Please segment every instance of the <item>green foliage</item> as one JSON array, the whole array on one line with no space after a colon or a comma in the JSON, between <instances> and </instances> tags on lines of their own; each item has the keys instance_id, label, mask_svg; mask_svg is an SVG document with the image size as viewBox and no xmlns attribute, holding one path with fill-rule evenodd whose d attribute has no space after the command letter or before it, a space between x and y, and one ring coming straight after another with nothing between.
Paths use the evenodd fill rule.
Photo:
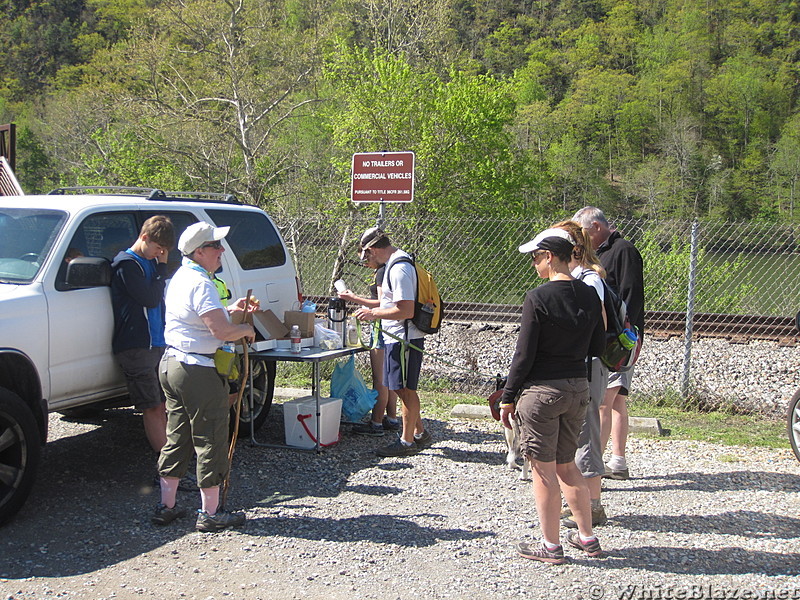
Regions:
<instances>
[{"instance_id":1,"label":"green foliage","mask_svg":"<svg viewBox=\"0 0 800 600\"><path fill-rule=\"evenodd\" d=\"M797 220L794 124L790 116L798 112L797 9L793 0L742 0L730 3L695 0L563 0L474 2L465 0L242 0L6 0L0 34L6 42L0 72L0 97L6 117L29 128L20 143L19 176L31 190L44 187L36 182L154 177L160 181L182 180L192 187L234 192L285 216L309 210L347 212L349 161L354 150L414 149L418 162L416 202L407 212L508 216L538 214L592 202L625 214L683 218L712 216Z\"/></svg>"},{"instance_id":2,"label":"green foliage","mask_svg":"<svg viewBox=\"0 0 800 600\"><path fill-rule=\"evenodd\" d=\"M688 235L673 235L663 241L654 230L648 230L635 243L642 256L644 264L645 303L667 311L686 311L688 299L685 294L689 286L691 247ZM697 282L702 281L702 295L696 298L694 307L696 312L711 313L736 313L744 309L749 298L755 291L751 285L746 283L732 284L732 275L740 271L746 261L742 255L737 255L733 258L715 262L706 259L707 251L701 246L697 252L696 263L699 267L695 276Z\"/></svg>"}]
</instances>

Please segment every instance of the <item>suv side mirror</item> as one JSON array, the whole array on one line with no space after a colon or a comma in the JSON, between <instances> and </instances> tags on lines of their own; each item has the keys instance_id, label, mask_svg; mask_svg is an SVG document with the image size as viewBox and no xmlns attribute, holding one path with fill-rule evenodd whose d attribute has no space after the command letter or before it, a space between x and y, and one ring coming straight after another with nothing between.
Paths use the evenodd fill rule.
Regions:
<instances>
[{"instance_id":1,"label":"suv side mirror","mask_svg":"<svg viewBox=\"0 0 800 600\"><path fill-rule=\"evenodd\" d=\"M109 286L111 282L111 265L107 259L100 257L78 257L71 260L67 266L66 282L69 289L75 289L96 287Z\"/></svg>"}]
</instances>

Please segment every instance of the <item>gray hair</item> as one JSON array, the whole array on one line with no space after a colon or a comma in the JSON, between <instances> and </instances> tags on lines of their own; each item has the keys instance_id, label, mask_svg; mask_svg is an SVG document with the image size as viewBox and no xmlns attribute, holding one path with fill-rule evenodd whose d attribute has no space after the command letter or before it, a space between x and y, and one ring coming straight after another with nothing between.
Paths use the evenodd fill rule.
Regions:
<instances>
[{"instance_id":1,"label":"gray hair","mask_svg":"<svg viewBox=\"0 0 800 600\"><path fill-rule=\"evenodd\" d=\"M608 227L609 223L602 210L596 207L591 206L587 206L582 208L576 212L572 219L580 224L584 228L590 228L593 222L597 222L604 226Z\"/></svg>"}]
</instances>

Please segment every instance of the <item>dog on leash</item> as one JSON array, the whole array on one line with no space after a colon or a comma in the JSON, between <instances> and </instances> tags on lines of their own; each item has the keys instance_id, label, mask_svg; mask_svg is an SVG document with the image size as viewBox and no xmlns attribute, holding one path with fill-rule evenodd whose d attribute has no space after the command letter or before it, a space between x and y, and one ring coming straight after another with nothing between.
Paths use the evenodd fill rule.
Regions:
<instances>
[{"instance_id":1,"label":"dog on leash","mask_svg":"<svg viewBox=\"0 0 800 600\"><path fill-rule=\"evenodd\" d=\"M510 470L521 469L520 480L529 480L529 467L528 462L521 454L519 442L520 433L518 421L513 418L511 420L512 428L510 429L501 424L505 437L507 449L506 462ZM500 411L499 404L503 391L502 387L498 381L498 389L488 399L489 404L492 415L495 420L500 421ZM518 459L522 459L522 463L521 467L518 463Z\"/></svg>"}]
</instances>

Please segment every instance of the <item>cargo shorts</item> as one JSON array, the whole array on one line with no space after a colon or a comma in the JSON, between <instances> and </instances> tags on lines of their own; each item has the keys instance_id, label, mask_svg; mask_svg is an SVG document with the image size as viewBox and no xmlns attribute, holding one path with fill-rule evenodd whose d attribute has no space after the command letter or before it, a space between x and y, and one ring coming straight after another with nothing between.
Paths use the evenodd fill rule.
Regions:
<instances>
[{"instance_id":1,"label":"cargo shorts","mask_svg":"<svg viewBox=\"0 0 800 600\"><path fill-rule=\"evenodd\" d=\"M185 364L167 353L162 359L159 370L160 381L166 396L167 422L167 441L160 454L158 462L158 471L161 476L181 478L186 475L193 453L197 453L197 481L200 488L220 486L228 472L229 402L227 383L214 367Z\"/></svg>"},{"instance_id":2,"label":"cargo shorts","mask_svg":"<svg viewBox=\"0 0 800 600\"><path fill-rule=\"evenodd\" d=\"M527 459L560 464L572 462L575 458L579 433L584 420L586 408L589 401L589 387L586 377L562 379L532 381L523 390L516 406L516 414L520 427L520 446L523 454Z\"/></svg>"}]
</instances>

